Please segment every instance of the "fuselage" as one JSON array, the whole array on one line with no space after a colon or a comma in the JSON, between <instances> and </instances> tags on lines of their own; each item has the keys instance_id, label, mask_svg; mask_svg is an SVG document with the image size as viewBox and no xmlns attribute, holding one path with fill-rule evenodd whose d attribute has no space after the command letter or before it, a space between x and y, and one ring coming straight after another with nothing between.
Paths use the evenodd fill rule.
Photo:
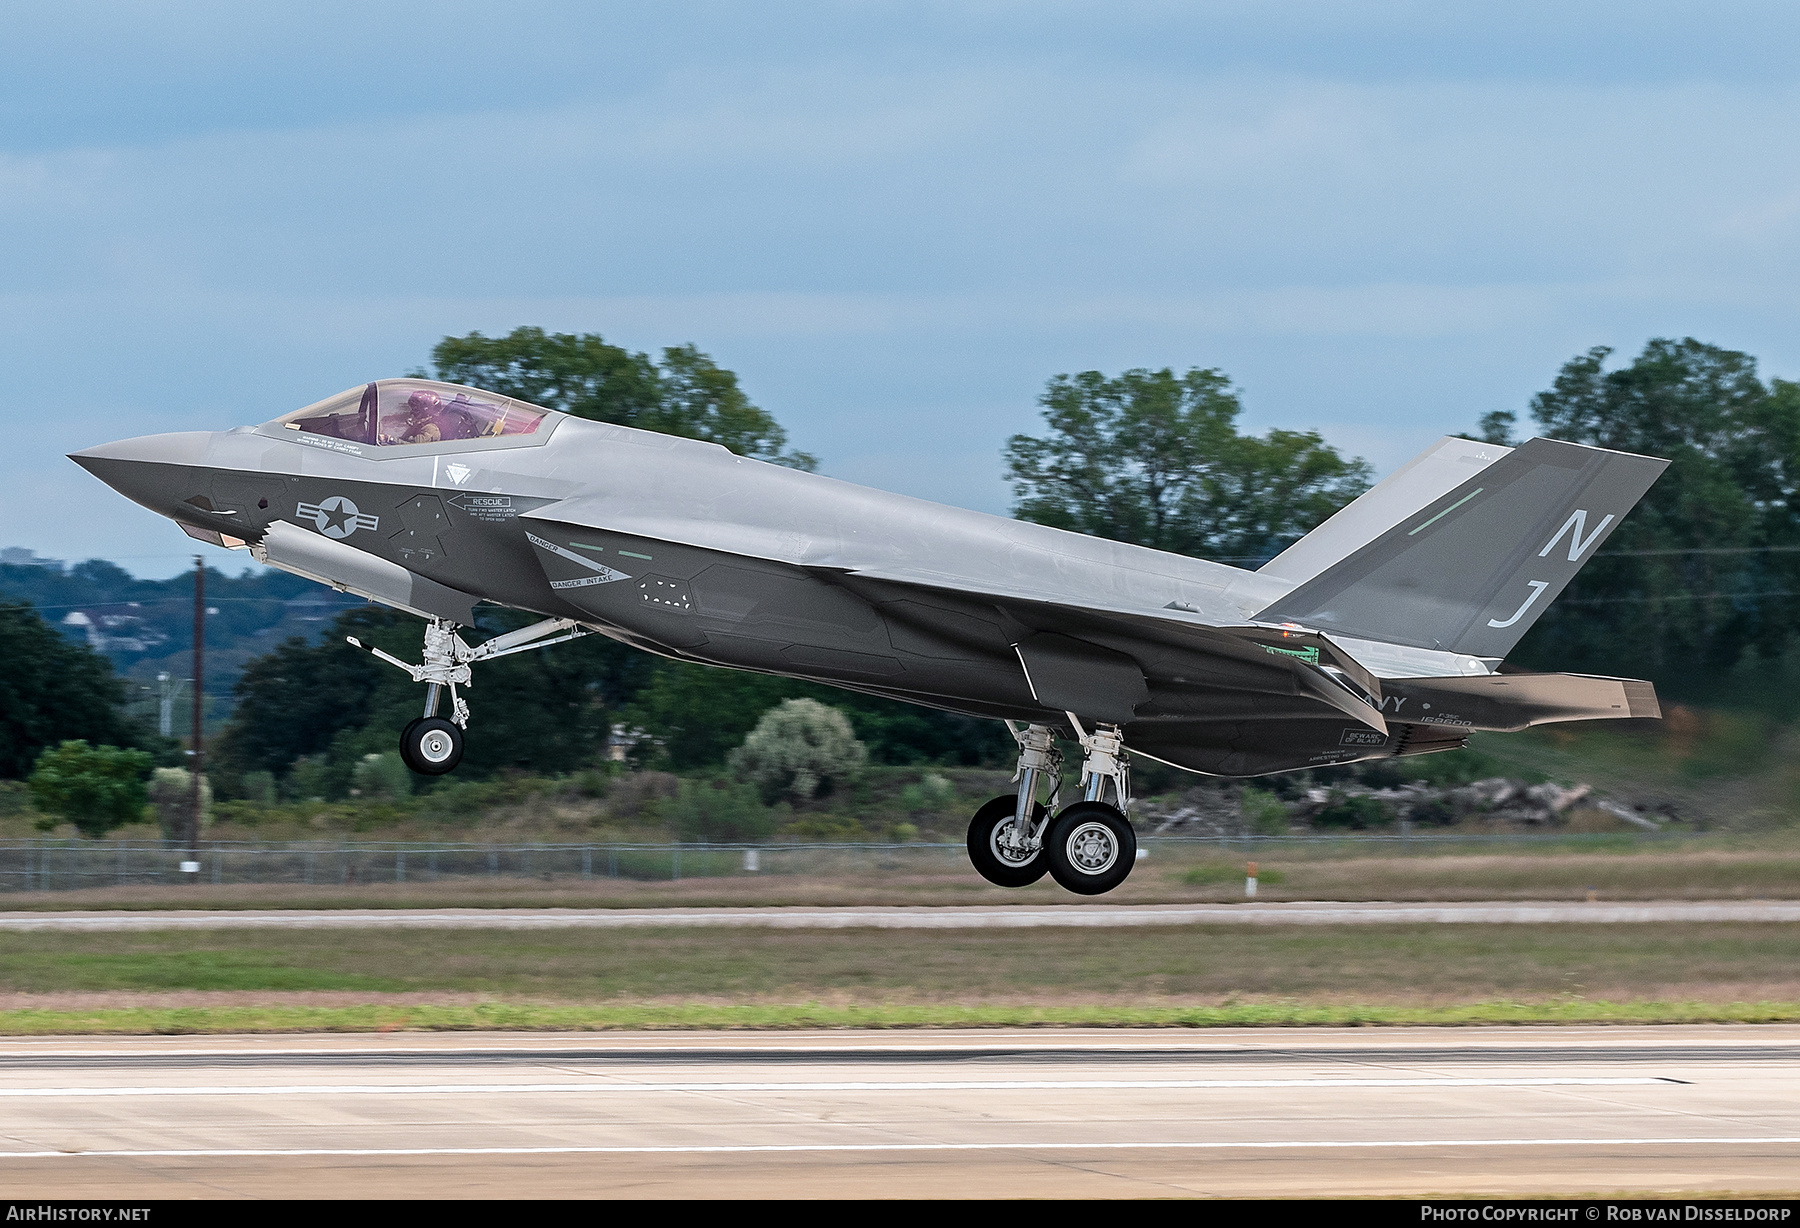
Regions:
<instances>
[{"instance_id":1,"label":"fuselage","mask_svg":"<svg viewBox=\"0 0 1800 1228\"><path fill-rule=\"evenodd\" d=\"M1459 742L1470 722L1454 715L1416 727L1383 720L1389 698L1357 662L1386 677L1486 675L1490 661L1369 643L1337 671L1319 669L1321 648L1244 639L1257 614L1295 587L1274 576L910 498L737 456L717 445L534 410L541 420L513 435L391 439L370 384L365 421L349 438L297 428L291 419L221 432L152 436L89 449L74 459L124 494L208 540L254 548L270 562L419 612L465 620L468 602L481 601L576 621L652 652L689 660L800 677L969 714L1068 726L1068 717L1123 725L1135 748L1200 771L1247 774L1392 754ZM420 598L390 598L376 573L413 576Z\"/></svg>"}]
</instances>

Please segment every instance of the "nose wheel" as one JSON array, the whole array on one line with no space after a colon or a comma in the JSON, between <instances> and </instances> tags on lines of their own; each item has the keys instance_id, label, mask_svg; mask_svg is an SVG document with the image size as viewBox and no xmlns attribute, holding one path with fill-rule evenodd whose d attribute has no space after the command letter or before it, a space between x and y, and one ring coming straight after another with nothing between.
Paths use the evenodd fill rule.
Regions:
<instances>
[{"instance_id":1,"label":"nose wheel","mask_svg":"<svg viewBox=\"0 0 1800 1228\"><path fill-rule=\"evenodd\" d=\"M451 771L459 764L464 752L464 737L462 731L451 721L436 717L413 719L404 729L400 739L400 754L409 768L422 775L439 775Z\"/></svg>"}]
</instances>

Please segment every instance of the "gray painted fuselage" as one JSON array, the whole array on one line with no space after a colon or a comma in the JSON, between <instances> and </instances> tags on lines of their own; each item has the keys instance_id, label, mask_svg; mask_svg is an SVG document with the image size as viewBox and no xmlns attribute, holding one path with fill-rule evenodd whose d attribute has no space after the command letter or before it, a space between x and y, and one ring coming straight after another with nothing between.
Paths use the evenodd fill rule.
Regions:
<instances>
[{"instance_id":1,"label":"gray painted fuselage","mask_svg":"<svg viewBox=\"0 0 1800 1228\"><path fill-rule=\"evenodd\" d=\"M1297 581L945 506L739 457L718 446L553 414L536 436L395 447L364 445L269 426L150 437L90 449L74 459L130 498L197 531L251 543L276 564L366 592L330 562L355 549L377 569L414 578L416 597L391 603L467 622L469 598L572 620L663 656L810 679L966 714L1069 727L1069 719L1120 724L1132 749L1198 771L1243 776L1459 745L1470 729L1523 727L1514 714L1491 712L1493 659L1256 623L1256 615L1296 590ZM1543 717L1649 715L1643 694L1607 691L1564 699L1595 710Z\"/></svg>"}]
</instances>

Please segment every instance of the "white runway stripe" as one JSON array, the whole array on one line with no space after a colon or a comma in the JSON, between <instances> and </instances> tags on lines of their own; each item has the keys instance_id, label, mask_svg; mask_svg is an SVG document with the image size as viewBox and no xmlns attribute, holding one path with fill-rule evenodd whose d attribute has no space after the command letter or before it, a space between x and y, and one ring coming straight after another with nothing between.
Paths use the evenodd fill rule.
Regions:
<instances>
[{"instance_id":1,"label":"white runway stripe","mask_svg":"<svg viewBox=\"0 0 1800 1228\"><path fill-rule=\"evenodd\" d=\"M608 1093L750 1093L1129 1090L1216 1090L1286 1088L1431 1088L1621 1086L1680 1084L1683 1080L1659 1077L1541 1077L1535 1078L1375 1077L1367 1078L1060 1080L969 1080L752 1082L734 1081L631 1082L610 1080L568 1081L549 1083L328 1084L245 1086L165 1086L0 1088L0 1098L50 1098L475 1094Z\"/></svg>"},{"instance_id":2,"label":"white runway stripe","mask_svg":"<svg viewBox=\"0 0 1800 1228\"><path fill-rule=\"evenodd\" d=\"M618 1154L871 1153L1011 1151L1228 1150L1291 1150L1534 1147L1779 1146L1800 1145L1800 1136L1729 1136L1721 1137L1530 1138L1514 1139L1318 1141L1088 1142L936 1143L693 1145L674 1146L553 1146L531 1147L420 1148L89 1150L85 1151L45 1150L0 1152L0 1159L71 1158L209 1158L593 1155Z\"/></svg>"}]
</instances>

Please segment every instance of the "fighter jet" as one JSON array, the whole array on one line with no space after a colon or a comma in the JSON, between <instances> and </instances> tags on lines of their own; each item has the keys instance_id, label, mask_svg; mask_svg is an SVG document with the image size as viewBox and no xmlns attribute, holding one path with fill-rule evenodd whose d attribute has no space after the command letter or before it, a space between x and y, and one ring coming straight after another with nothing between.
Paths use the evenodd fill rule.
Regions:
<instances>
[{"instance_id":1,"label":"fighter jet","mask_svg":"<svg viewBox=\"0 0 1800 1228\"><path fill-rule=\"evenodd\" d=\"M971 863L989 882L1017 888L1049 874L1071 892L1099 895L1124 881L1135 861L1129 762L1136 755L1212 776L1245 777L1462 747L1472 730L1516 730L1546 722L1660 716L1652 685L1629 679L1506 671L1501 662L1654 482L1667 461L1539 438L1515 448L1444 438L1259 569L1247 570L905 497L738 456L718 445L572 417L490 392L419 379L379 379L257 426L143 437L81 451L71 458L125 496L175 521L191 536L425 619L420 664L369 649L425 687L422 714L401 732L401 754L417 773L447 773L461 759L474 665L596 632L670 658L798 678L1007 723L1019 747L1016 790L979 808L967 829ZM471 646L461 635L479 601L535 613L540 621ZM1061 806L1059 736L1081 747L1080 798Z\"/></svg>"}]
</instances>

